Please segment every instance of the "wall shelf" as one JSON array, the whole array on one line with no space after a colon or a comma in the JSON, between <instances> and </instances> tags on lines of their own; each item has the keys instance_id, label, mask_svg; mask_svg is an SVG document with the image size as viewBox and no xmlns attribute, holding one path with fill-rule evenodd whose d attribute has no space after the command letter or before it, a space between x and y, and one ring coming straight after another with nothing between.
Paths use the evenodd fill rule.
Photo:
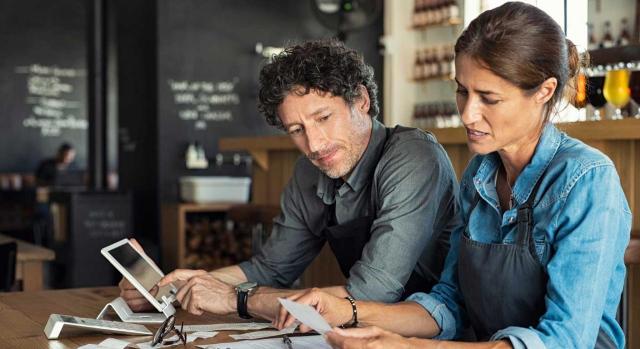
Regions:
<instances>
[{"instance_id":1,"label":"wall shelf","mask_svg":"<svg viewBox=\"0 0 640 349\"><path fill-rule=\"evenodd\" d=\"M591 65L601 65L614 64L620 62L640 61L640 44L633 44L631 45L599 49L589 51Z\"/></svg>"}]
</instances>

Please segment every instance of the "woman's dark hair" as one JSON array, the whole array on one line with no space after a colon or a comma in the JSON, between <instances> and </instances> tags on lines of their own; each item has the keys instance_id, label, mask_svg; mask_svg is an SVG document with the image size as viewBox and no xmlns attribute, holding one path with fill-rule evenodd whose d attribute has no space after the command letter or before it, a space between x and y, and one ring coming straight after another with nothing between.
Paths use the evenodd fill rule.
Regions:
<instances>
[{"instance_id":1,"label":"woman's dark hair","mask_svg":"<svg viewBox=\"0 0 640 349\"><path fill-rule=\"evenodd\" d=\"M510 82L528 93L533 94L544 81L552 77L556 78L558 83L554 94L545 106L544 117L547 122L554 108L564 96L570 99L575 98L575 88L581 64L581 59L574 44L566 38L562 29L548 14L534 6L520 2L508 2L501 6L483 13L471 22L458 39L455 46L455 56L464 55L474 59L498 76Z\"/></svg>"},{"instance_id":2,"label":"woman's dark hair","mask_svg":"<svg viewBox=\"0 0 640 349\"><path fill-rule=\"evenodd\" d=\"M350 105L361 95L360 85L364 86L368 91L370 102L369 116L375 117L379 114L378 97L378 88L374 79L373 68L365 63L362 56L356 51L346 47L342 42L333 39L323 40L308 41L301 44L288 47L281 53L273 57L272 61L265 65L260 72L258 110L265 115L267 122L271 125L282 128L282 123L277 114L277 109L287 95L292 92L302 95L307 94L313 90L341 97Z\"/></svg>"}]
</instances>

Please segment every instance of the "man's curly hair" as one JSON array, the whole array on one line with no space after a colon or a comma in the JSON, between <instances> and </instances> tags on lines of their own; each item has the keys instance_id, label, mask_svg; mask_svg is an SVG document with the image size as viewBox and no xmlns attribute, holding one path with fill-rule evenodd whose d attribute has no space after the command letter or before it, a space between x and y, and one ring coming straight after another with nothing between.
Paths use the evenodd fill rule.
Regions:
<instances>
[{"instance_id":1,"label":"man's curly hair","mask_svg":"<svg viewBox=\"0 0 640 349\"><path fill-rule=\"evenodd\" d=\"M347 47L337 39L309 41L288 47L281 53L273 57L272 61L263 67L260 73L258 110L265 116L268 123L281 129L283 125L276 111L288 93L293 92L303 95L315 90L341 97L351 106L360 95L359 85L363 85L368 91L370 103L369 115L374 118L379 114L378 97L378 88L374 78L373 68L365 63L361 54Z\"/></svg>"}]
</instances>

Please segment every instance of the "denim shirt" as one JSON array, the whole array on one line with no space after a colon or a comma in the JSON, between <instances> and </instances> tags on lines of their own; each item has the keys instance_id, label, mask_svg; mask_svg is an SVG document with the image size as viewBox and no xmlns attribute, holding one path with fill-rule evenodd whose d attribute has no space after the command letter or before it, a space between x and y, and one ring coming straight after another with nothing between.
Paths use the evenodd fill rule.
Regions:
<instances>
[{"instance_id":1,"label":"denim shirt","mask_svg":"<svg viewBox=\"0 0 640 349\"><path fill-rule=\"evenodd\" d=\"M492 336L492 340L509 339L515 348L593 348L600 327L620 349L624 347L624 335L615 318L625 277L624 253L630 237L631 225L631 213L615 168L611 160L599 151L559 131L549 123L544 129L532 159L518 177L513 188L514 208L501 212L494 178L501 163L497 153L474 157L463 175L459 199L462 217L471 239L479 242L512 244L515 240L517 208L527 200L535 184L541 181L534 203L533 214L534 225L533 232L537 256L548 275L545 298L546 310L536 325L526 328L513 326L500 330ZM460 239L465 227L461 225L454 230L451 236L451 247L440 282L428 294L416 293L407 299L421 304L434 318L441 330L436 339L446 340L459 338L467 320L458 282L457 268ZM477 206L472 207L477 192L480 198Z\"/></svg>"}]
</instances>

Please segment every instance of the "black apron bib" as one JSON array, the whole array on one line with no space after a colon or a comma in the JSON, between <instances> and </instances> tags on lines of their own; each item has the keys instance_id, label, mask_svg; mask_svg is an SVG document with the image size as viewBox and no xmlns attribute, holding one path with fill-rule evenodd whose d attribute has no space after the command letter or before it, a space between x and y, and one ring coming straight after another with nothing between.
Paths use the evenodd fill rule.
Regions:
<instances>
[{"instance_id":1,"label":"black apron bib","mask_svg":"<svg viewBox=\"0 0 640 349\"><path fill-rule=\"evenodd\" d=\"M486 341L499 330L512 326L525 327L536 326L546 310L544 298L546 293L548 277L535 252L535 244L532 232L533 228L533 203L540 181L534 187L528 199L517 211L517 234L515 244L502 244L484 243L471 240L468 236L468 225L465 229L461 240L458 264L458 272L459 284L468 316L477 340ZM594 348L601 349L616 348L615 344L601 328ZM480 199L476 192L474 208Z\"/></svg>"},{"instance_id":2,"label":"black apron bib","mask_svg":"<svg viewBox=\"0 0 640 349\"><path fill-rule=\"evenodd\" d=\"M343 275L348 278L350 274L350 270L357 261L361 258L363 249L368 242L371 236L371 227L375 217L375 210L371 196L369 200L370 206L368 216L356 218L348 222L341 224L337 223L335 208L335 202L331 205L327 205L325 218L326 224L323 234L327 240L332 251L335 255ZM404 292L401 298L403 300L407 297L416 292L429 292L437 280L430 278L428 279L420 275L414 270L411 275L404 288ZM385 143L383 147L383 151L379 154L377 163L386 150L388 141L391 135L397 132L402 132L411 130L413 129L397 126L392 130L387 128ZM448 251L441 253L443 259ZM373 178L374 171L370 174ZM435 271L439 273L442 269ZM443 260L439 264L443 265Z\"/></svg>"}]
</instances>

